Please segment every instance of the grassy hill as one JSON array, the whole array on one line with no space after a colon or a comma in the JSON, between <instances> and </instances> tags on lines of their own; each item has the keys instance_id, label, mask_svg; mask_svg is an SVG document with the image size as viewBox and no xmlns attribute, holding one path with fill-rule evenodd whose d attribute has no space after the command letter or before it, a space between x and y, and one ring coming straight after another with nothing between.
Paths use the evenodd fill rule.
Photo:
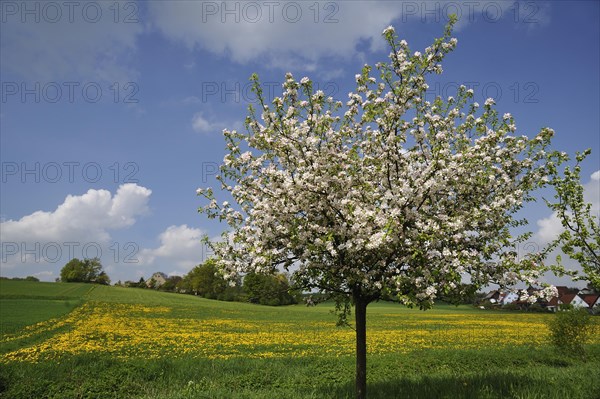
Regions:
<instances>
[{"instance_id":1,"label":"grassy hill","mask_svg":"<svg viewBox=\"0 0 600 399\"><path fill-rule=\"evenodd\" d=\"M25 326L67 314L82 303L84 296L94 287L87 284L77 284L0 280L0 336L17 332Z\"/></svg>"},{"instance_id":2,"label":"grassy hill","mask_svg":"<svg viewBox=\"0 0 600 399\"><path fill-rule=\"evenodd\" d=\"M10 280L0 279L0 299L13 299L17 298L36 299L51 299L55 300L70 299L81 299L96 286L80 283L59 283L41 282L17 280Z\"/></svg>"},{"instance_id":3,"label":"grassy hill","mask_svg":"<svg viewBox=\"0 0 600 399\"><path fill-rule=\"evenodd\" d=\"M0 398L337 398L352 397L354 358L354 334L350 327L336 328L332 305L271 307L240 303L214 301L196 297L141 289L75 284L45 283L0 280ZM441 306L426 312L387 303L369 305L368 315L369 379L369 398L380 398L600 398L600 334L595 335L586 359L566 358L556 354L547 344L546 319L552 315L486 311L467 307Z\"/></svg>"}]
</instances>

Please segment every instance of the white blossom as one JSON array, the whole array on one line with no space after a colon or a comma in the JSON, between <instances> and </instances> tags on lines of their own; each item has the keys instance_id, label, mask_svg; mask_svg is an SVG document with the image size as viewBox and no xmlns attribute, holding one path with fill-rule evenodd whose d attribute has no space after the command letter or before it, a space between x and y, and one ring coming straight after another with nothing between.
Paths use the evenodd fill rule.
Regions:
<instances>
[{"instance_id":1,"label":"white blossom","mask_svg":"<svg viewBox=\"0 0 600 399\"><path fill-rule=\"evenodd\" d=\"M323 90L313 91L306 76L296 83L292 74L286 74L282 95L250 115L247 133L224 130L228 152L221 168L220 187L234 199L219 206L211 190L196 190L208 202L200 211L229 224L230 231L211 245L223 274L233 280L239 273L268 272L278 267L287 268L307 290L318 288L330 293L342 290L349 296L360 294L374 301L384 292L393 293L405 303L429 307L438 293L459 287L465 277L478 287L494 282L509 286L522 282L536 283L544 264L510 258L505 244L523 236L515 237L508 227L518 222L515 215L534 188L544 183L551 132L548 128L532 139L510 135L516 128L511 115L506 113L499 124L494 99L487 99L483 111L472 99L474 91L463 86L453 96L431 102L425 101L430 75L441 70L442 58L458 43L447 35L424 51L410 56L407 42L395 39L390 26L383 33L392 46L389 62L378 63L379 72L366 65L356 76L356 89L349 93L345 105L325 96ZM399 84L402 75L403 90L389 89ZM390 76L398 78L390 83Z\"/></svg>"},{"instance_id":2,"label":"white blossom","mask_svg":"<svg viewBox=\"0 0 600 399\"><path fill-rule=\"evenodd\" d=\"M426 288L425 293L428 297L435 297L436 292L437 294L437 290L434 286L430 286Z\"/></svg>"},{"instance_id":3,"label":"white blossom","mask_svg":"<svg viewBox=\"0 0 600 399\"><path fill-rule=\"evenodd\" d=\"M391 34L395 33L395 31L394 27L390 25L383 30L382 34L385 35Z\"/></svg>"}]
</instances>

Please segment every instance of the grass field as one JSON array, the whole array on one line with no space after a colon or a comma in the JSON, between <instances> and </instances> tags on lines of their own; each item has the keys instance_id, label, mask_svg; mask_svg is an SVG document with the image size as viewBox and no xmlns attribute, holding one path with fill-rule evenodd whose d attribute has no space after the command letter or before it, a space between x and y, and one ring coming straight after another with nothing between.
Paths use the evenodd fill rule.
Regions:
<instances>
[{"instance_id":1,"label":"grass field","mask_svg":"<svg viewBox=\"0 0 600 399\"><path fill-rule=\"evenodd\" d=\"M25 326L67 314L83 302L85 295L92 290L93 286L81 284L51 283L45 283L25 281L0 280L0 329L0 337L17 332Z\"/></svg>"},{"instance_id":2,"label":"grass field","mask_svg":"<svg viewBox=\"0 0 600 399\"><path fill-rule=\"evenodd\" d=\"M40 283L2 280L0 284L0 317L2 321L0 340L0 398L352 398L354 363L354 332L349 328L337 328L331 305L274 307L213 301L190 296L144 290L79 284ZM600 322L584 359L558 355L547 344L546 319L553 315L478 310L471 307L439 306L427 312L405 308L394 304L379 303L368 306L369 398L600 398Z\"/></svg>"}]
</instances>

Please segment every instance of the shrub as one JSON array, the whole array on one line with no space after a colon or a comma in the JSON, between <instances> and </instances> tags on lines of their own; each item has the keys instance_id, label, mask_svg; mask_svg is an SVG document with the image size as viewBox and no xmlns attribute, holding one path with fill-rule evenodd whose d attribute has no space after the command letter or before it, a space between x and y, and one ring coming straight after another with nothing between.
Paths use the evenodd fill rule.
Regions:
<instances>
[{"instance_id":1,"label":"shrub","mask_svg":"<svg viewBox=\"0 0 600 399\"><path fill-rule=\"evenodd\" d=\"M539 303L534 303L530 305L527 310L530 312L536 312L541 313L548 312L546 308L544 307Z\"/></svg>"},{"instance_id":2,"label":"shrub","mask_svg":"<svg viewBox=\"0 0 600 399\"><path fill-rule=\"evenodd\" d=\"M514 302L513 303L509 303L501 307L505 310L513 310L511 311L521 310L521 306L518 304Z\"/></svg>"},{"instance_id":3,"label":"shrub","mask_svg":"<svg viewBox=\"0 0 600 399\"><path fill-rule=\"evenodd\" d=\"M571 309L557 312L549 321L548 324L550 331L550 340L557 350L565 354L569 354L585 356L585 348L584 346L590 335L592 330L592 322L591 317L585 309Z\"/></svg>"}]
</instances>

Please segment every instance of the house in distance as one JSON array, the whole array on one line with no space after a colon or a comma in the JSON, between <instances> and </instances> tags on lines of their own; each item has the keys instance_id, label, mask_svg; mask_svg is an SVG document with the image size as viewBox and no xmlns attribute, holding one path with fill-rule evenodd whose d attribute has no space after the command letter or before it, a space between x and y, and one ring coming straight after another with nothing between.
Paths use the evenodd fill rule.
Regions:
<instances>
[{"instance_id":1,"label":"house in distance","mask_svg":"<svg viewBox=\"0 0 600 399\"><path fill-rule=\"evenodd\" d=\"M165 273L159 272L155 272L146 282L147 287L150 288L157 288L161 286L166 282L168 277Z\"/></svg>"}]
</instances>

